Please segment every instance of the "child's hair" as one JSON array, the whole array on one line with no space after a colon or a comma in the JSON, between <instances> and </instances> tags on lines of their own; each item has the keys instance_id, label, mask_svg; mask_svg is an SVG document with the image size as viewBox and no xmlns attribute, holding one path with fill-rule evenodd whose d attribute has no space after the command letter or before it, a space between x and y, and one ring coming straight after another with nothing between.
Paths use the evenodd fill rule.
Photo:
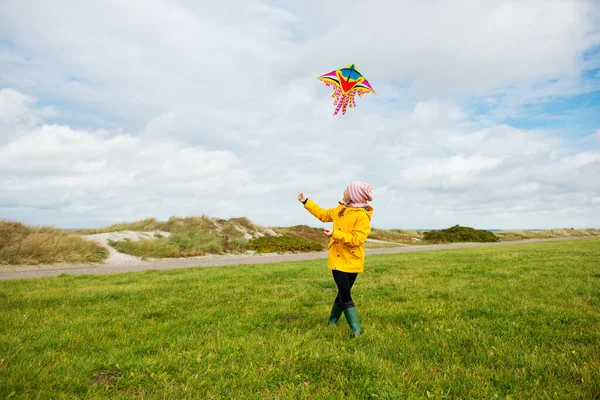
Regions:
<instances>
[{"instance_id":1,"label":"child's hair","mask_svg":"<svg viewBox=\"0 0 600 400\"><path fill-rule=\"evenodd\" d=\"M338 202L340 205L344 205L344 207L338 212L338 216L341 217L344 213L346 207L345 207L345 203L341 201L338 201Z\"/></svg>"}]
</instances>

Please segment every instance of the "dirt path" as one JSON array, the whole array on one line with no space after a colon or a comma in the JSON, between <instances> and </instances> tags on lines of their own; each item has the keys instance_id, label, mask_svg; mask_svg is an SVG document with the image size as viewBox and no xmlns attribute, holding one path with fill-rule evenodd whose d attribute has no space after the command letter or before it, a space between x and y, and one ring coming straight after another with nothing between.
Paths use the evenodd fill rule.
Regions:
<instances>
[{"instance_id":1,"label":"dirt path","mask_svg":"<svg viewBox=\"0 0 600 400\"><path fill-rule=\"evenodd\" d=\"M180 268L209 267L236 265L260 264L321 259L327 259L327 251L321 252L284 254L208 255L199 257L168 259L145 261L129 259L123 263L116 262L108 263L76 264L61 264L37 266L0 266L0 280L47 277L65 274L75 275L88 274L106 274L152 270L167 270ZM437 245L407 246L403 247L366 249L366 255L381 254L389 254L463 248L497 246L541 242L574 240L587 238L564 237L566 238L538 239L488 243L464 243Z\"/></svg>"}]
</instances>

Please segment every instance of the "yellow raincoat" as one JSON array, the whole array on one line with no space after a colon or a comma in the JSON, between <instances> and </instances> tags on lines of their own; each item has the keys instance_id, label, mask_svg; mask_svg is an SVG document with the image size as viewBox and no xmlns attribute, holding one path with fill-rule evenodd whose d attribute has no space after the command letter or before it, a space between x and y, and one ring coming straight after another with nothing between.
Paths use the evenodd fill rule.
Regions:
<instances>
[{"instance_id":1,"label":"yellow raincoat","mask_svg":"<svg viewBox=\"0 0 600 400\"><path fill-rule=\"evenodd\" d=\"M309 198L304 206L310 213L323 222L333 222L333 234L330 239L328 249L328 268L332 270L337 270L345 272L363 272L365 259L364 244L371 230L370 223L373 211L372 207L361 208L347 207L341 217L337 214L345 207L342 204L334 208L324 209L310 199Z\"/></svg>"}]
</instances>

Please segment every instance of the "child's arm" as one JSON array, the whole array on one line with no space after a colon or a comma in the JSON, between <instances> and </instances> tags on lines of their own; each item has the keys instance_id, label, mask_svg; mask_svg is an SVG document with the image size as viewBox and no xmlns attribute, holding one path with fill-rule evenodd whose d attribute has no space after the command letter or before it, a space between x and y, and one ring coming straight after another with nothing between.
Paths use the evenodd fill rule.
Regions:
<instances>
[{"instance_id":1,"label":"child's arm","mask_svg":"<svg viewBox=\"0 0 600 400\"><path fill-rule=\"evenodd\" d=\"M371 230L370 225L370 220L366 215L362 215L362 216L358 218L354 227L351 233L345 233L340 230L334 230L332 237L337 240L341 241L348 245L353 247L357 247L362 246L365 242Z\"/></svg>"},{"instance_id":2,"label":"child's arm","mask_svg":"<svg viewBox=\"0 0 600 400\"><path fill-rule=\"evenodd\" d=\"M308 211L318 219L323 222L333 222L332 216L332 212L336 208L324 209L320 207L320 206L310 199L306 199L304 206Z\"/></svg>"}]
</instances>

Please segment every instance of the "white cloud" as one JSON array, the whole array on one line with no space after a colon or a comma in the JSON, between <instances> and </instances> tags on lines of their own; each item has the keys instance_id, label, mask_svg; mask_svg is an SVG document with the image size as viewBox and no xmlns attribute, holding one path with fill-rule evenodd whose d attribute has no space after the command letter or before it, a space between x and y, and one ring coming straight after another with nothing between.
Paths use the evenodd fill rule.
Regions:
<instances>
[{"instance_id":1,"label":"white cloud","mask_svg":"<svg viewBox=\"0 0 600 400\"><path fill-rule=\"evenodd\" d=\"M550 155L555 150L564 149L566 145L563 140L551 131L535 130L524 130L505 125L494 125L474 132L460 133L445 138L445 142L447 146L455 151L482 151L487 154L506 157L512 155L521 157L539 154L546 154Z\"/></svg>"},{"instance_id":2,"label":"white cloud","mask_svg":"<svg viewBox=\"0 0 600 400\"><path fill-rule=\"evenodd\" d=\"M0 90L0 144L18 136L25 130L33 128L41 121L44 116L51 116L55 115L55 111L51 108L47 107L40 109L31 109L35 104L35 100L31 97L23 94L11 88L4 88Z\"/></svg>"},{"instance_id":3,"label":"white cloud","mask_svg":"<svg viewBox=\"0 0 600 400\"><path fill-rule=\"evenodd\" d=\"M295 203L296 192L303 191L324 206L334 206L348 181L358 179L373 182L376 187L374 226L386 227L437 227L457 223L490 221L488 227L514 221L539 227L549 212L572 226L574 216L582 220L600 212L593 200L600 189L594 178L600 168L600 153L568 151L554 133L521 130L505 126L495 126L473 131L458 108L449 103L440 109L453 111L415 122L414 116L427 105L439 111L437 101L425 101L387 128L386 120L367 121L358 114L346 120L322 117L322 127L313 120L291 119L284 140L273 141L267 146L262 142L223 143L209 147L200 143L189 145L190 138L179 133L197 134L202 122L191 117L192 108L180 113L162 115L148 123L141 136L118 132L77 130L65 125L40 125L0 147L0 180L4 190L0 198L4 215L24 208L28 215L40 217L41 210L68 219L70 225L103 224L152 216L163 218L174 215L246 216L263 225L319 224ZM412 132L399 131L392 144L371 139L370 133L384 137L388 129L395 130L394 126L411 127ZM267 137L275 134L279 123L263 121ZM24 113L35 113L35 102L31 100ZM562 216L560 212L571 207L573 211ZM233 124L239 135L243 126ZM445 118L457 114L462 118Z\"/></svg>"},{"instance_id":4,"label":"white cloud","mask_svg":"<svg viewBox=\"0 0 600 400\"><path fill-rule=\"evenodd\" d=\"M466 115L455 105L447 102L443 102L435 99L431 100L418 102L410 116L411 119L420 124L428 125L441 122L454 121L462 120Z\"/></svg>"},{"instance_id":5,"label":"white cloud","mask_svg":"<svg viewBox=\"0 0 600 400\"><path fill-rule=\"evenodd\" d=\"M430 2L410 1L391 3L382 0L373 2L352 2L338 18L332 20L327 36L314 39L315 45L305 50L316 59L334 62L350 54L357 58L356 63L374 76L395 79L399 76L414 80L414 88L442 92L446 89L474 93L495 89L504 84L548 78L576 76L580 69L577 57L598 39L595 25L598 11L593 2L575 1L571 2L534 0L517 2L502 1L464 3L457 7L455 2L447 0ZM298 57L305 57L307 53L301 53Z\"/></svg>"},{"instance_id":6,"label":"white cloud","mask_svg":"<svg viewBox=\"0 0 600 400\"><path fill-rule=\"evenodd\" d=\"M579 144L556 129L522 129L498 122L505 116L521 115L520 105L546 101L559 93L571 95L594 89L597 82L581 80L582 71L594 64L580 56L598 42L597 24L600 8L591 1L498 1L457 5L449 0L363 3L356 0L292 3L279 7L267 2L151 1L81 3L61 0L49 4L11 0L4 3L0 25L7 44L0 51L0 123L0 179L7 190L2 192L2 215L35 218L45 215L80 226L95 217L97 225L123 218L207 213L216 216L245 215L262 224L316 223L294 200L301 189L324 205L335 204L348 181L358 179L374 182L376 189L374 224L391 227L445 226L460 219L538 227L553 219L558 224L598 220L596 177L598 165L595 150L582 151ZM378 95L357 99L358 108L334 118L331 91L315 79L318 75L354 61L374 86ZM470 107L478 98L485 111ZM57 111L43 107L51 103Z\"/></svg>"},{"instance_id":7,"label":"white cloud","mask_svg":"<svg viewBox=\"0 0 600 400\"><path fill-rule=\"evenodd\" d=\"M66 212L84 212L101 214L109 218L126 219L139 214L150 215L159 214L164 217L182 210L198 213L204 210L215 212L219 210L219 203L223 198L222 193L228 192L237 196L250 193L260 187L234 154L227 151L208 151L199 147L191 147L166 140L158 142L147 141L130 135L110 135L100 132L77 131L65 126L44 125L0 148L0 180L4 189L0 198L0 204L42 208L47 207L61 209Z\"/></svg>"},{"instance_id":8,"label":"white cloud","mask_svg":"<svg viewBox=\"0 0 600 400\"><path fill-rule=\"evenodd\" d=\"M462 155L458 155L443 159L430 159L420 160L418 164L403 170L400 175L401 179L400 184L409 187L435 189L461 189L472 187L475 182L475 178L485 171L497 167L502 160L481 156L472 156L466 157Z\"/></svg>"},{"instance_id":9,"label":"white cloud","mask_svg":"<svg viewBox=\"0 0 600 400\"><path fill-rule=\"evenodd\" d=\"M457 7L454 1L444 0L424 3L416 0L391 4L383 0L367 3L355 1L308 2L299 7L289 3L286 10L258 2L200 2L182 1L171 3L154 0L141 3L108 1L84 5L64 0L47 4L13 0L6 2L0 24L20 52L36 57L20 57L9 49L0 53L0 67L6 72L0 82L27 92L35 91L114 115L139 125L164 112L199 102L223 110L252 110L257 114L266 114L271 107L281 113L287 102L264 107L274 97L296 83L316 85L314 77L354 61L373 83L379 96L385 96L389 80L407 84L409 88L399 91L400 99L410 100L455 92L473 95L504 94L499 112L508 113L524 102L567 92L576 93L586 89L577 82L584 65L580 55L600 39L595 31L599 10L591 1L508 1L469 3Z\"/></svg>"},{"instance_id":10,"label":"white cloud","mask_svg":"<svg viewBox=\"0 0 600 400\"><path fill-rule=\"evenodd\" d=\"M23 124L30 125L34 124L38 121L31 113L30 107L34 102L33 98L22 94L10 88L0 89L0 123L8 125L8 124L17 125Z\"/></svg>"}]
</instances>

